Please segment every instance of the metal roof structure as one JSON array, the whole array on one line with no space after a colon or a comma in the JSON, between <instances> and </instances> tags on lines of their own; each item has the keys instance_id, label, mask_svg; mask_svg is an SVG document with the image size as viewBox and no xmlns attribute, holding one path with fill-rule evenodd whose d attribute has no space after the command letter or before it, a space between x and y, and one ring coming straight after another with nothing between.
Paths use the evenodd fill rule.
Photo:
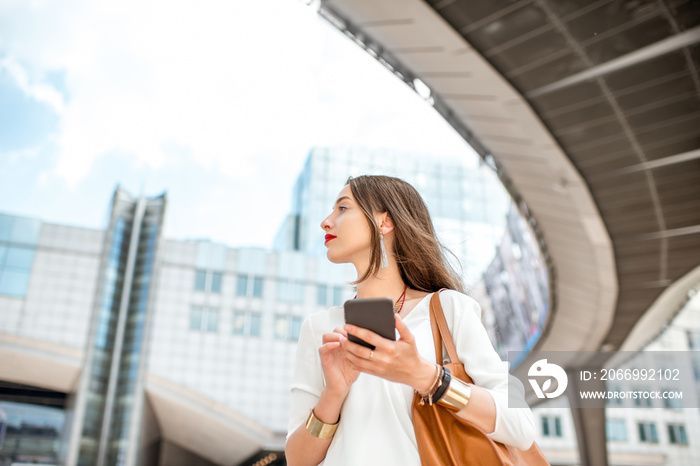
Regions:
<instances>
[{"instance_id":1,"label":"metal roof structure","mask_svg":"<svg viewBox=\"0 0 700 466\"><path fill-rule=\"evenodd\" d=\"M551 267L553 308L536 350L580 351L640 349L677 313L689 289L700 281L700 0L321 0L319 12L422 95L489 162L495 165L506 186L540 235L542 247ZM583 420L579 430L583 462L598 460L585 457L587 440L581 436L596 430Z\"/></svg>"}]
</instances>

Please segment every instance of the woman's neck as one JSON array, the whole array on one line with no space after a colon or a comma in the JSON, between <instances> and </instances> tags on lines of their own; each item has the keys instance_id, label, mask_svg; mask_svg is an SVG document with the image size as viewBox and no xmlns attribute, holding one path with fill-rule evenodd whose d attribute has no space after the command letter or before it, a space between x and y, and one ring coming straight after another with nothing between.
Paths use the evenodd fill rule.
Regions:
<instances>
[{"instance_id":1,"label":"woman's neck","mask_svg":"<svg viewBox=\"0 0 700 466\"><path fill-rule=\"evenodd\" d=\"M357 298L363 298L388 297L394 300L398 299L404 290L405 285L400 276L397 264L391 260L388 268L381 268L375 276L370 277L357 285ZM358 278L363 275L358 274Z\"/></svg>"}]
</instances>

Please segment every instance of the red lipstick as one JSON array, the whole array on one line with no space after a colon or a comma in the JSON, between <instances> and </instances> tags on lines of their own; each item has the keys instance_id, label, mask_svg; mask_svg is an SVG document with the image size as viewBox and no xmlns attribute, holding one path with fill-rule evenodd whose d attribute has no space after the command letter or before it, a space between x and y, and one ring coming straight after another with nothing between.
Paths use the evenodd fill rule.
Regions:
<instances>
[{"instance_id":1,"label":"red lipstick","mask_svg":"<svg viewBox=\"0 0 700 466\"><path fill-rule=\"evenodd\" d=\"M337 237L335 236L330 234L326 234L328 235L325 235L325 243L326 243L331 240Z\"/></svg>"}]
</instances>

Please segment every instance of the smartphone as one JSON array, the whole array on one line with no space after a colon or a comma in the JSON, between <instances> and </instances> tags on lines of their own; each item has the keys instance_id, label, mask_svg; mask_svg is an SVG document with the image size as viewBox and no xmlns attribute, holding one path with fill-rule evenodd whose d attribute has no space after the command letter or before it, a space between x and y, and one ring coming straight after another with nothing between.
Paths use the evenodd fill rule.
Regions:
<instances>
[{"instance_id":1,"label":"smartphone","mask_svg":"<svg viewBox=\"0 0 700 466\"><path fill-rule=\"evenodd\" d=\"M349 300L344 303L344 311L346 323L367 329L381 336L390 340L395 341L395 327L393 303L391 299L387 298L370 298L366 299L359 299ZM376 347L368 343L361 339L349 334L348 337L349 340L374 350Z\"/></svg>"}]
</instances>

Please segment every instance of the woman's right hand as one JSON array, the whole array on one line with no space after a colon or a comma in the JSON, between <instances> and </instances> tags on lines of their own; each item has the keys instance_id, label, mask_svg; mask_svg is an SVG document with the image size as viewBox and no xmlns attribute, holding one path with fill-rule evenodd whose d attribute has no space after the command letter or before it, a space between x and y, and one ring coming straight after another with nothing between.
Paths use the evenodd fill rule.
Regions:
<instances>
[{"instance_id":1,"label":"woman's right hand","mask_svg":"<svg viewBox=\"0 0 700 466\"><path fill-rule=\"evenodd\" d=\"M341 342L347 339L347 333L341 328L337 328L332 332L323 334L322 339L323 345L319 348L319 352L327 390L329 390L333 393L347 395L351 386L358 378L360 371L354 368L345 355L345 351L342 347Z\"/></svg>"}]
</instances>

